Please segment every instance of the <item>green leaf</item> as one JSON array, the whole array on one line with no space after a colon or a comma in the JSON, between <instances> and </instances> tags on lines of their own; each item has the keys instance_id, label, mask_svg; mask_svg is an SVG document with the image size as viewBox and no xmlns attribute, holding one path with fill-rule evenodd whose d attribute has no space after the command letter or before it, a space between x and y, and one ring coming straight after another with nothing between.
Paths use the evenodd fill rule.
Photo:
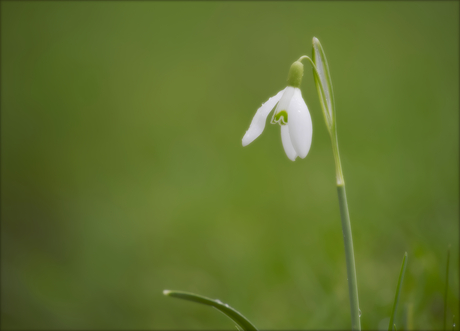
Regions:
<instances>
[{"instance_id":1,"label":"green leaf","mask_svg":"<svg viewBox=\"0 0 460 331\"><path fill-rule=\"evenodd\" d=\"M312 56L316 69L314 73L315 82L319 96L320 101L323 111L328 129L331 135L334 133L335 125L335 103L332 84L328 63L323 49L321 44L317 38L313 38L313 45Z\"/></svg>"},{"instance_id":2,"label":"green leaf","mask_svg":"<svg viewBox=\"0 0 460 331\"><path fill-rule=\"evenodd\" d=\"M402 282L403 282L405 271L407 263L407 252L405 252L403 260L399 277L397 287L393 309L390 319L388 330L391 331L394 325L394 321L396 314L397 307L400 295Z\"/></svg>"},{"instance_id":3,"label":"green leaf","mask_svg":"<svg viewBox=\"0 0 460 331\"><path fill-rule=\"evenodd\" d=\"M178 298L210 306L215 308L224 314L237 324L242 330L247 331L257 331L257 328L246 318L240 313L236 310L228 305L223 303L218 300L214 300L206 297L187 292L177 291L164 290L163 294L167 296Z\"/></svg>"}]
</instances>

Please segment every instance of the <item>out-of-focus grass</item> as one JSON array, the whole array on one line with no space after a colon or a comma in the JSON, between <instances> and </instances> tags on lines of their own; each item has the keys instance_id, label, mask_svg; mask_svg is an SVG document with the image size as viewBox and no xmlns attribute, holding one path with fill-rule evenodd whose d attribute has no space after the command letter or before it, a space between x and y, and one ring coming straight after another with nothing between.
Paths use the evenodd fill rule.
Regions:
<instances>
[{"instance_id":1,"label":"out-of-focus grass","mask_svg":"<svg viewBox=\"0 0 460 331\"><path fill-rule=\"evenodd\" d=\"M311 55L311 37L318 36L327 54L335 91L340 145L354 238L363 329L387 328L394 295L394 279L404 250L410 256L399 304L413 303L414 328L433 329L442 327L446 245L452 244L452 261L458 261L458 113L459 105L458 2L249 2L1 2L1 235L2 329L229 329L234 326L223 316L200 306L164 298L161 291L166 288L188 291L223 300L239 310L261 329L344 329L350 324L344 253L335 185L332 152L309 68L301 88L312 116L314 131L312 148L307 158L293 163L284 156L278 127L268 125L262 136L246 148L241 148L241 139L259 105L284 87L289 65L301 55ZM447 317L458 311L458 263L451 266ZM402 325L402 313L397 313L396 325Z\"/></svg>"}]
</instances>

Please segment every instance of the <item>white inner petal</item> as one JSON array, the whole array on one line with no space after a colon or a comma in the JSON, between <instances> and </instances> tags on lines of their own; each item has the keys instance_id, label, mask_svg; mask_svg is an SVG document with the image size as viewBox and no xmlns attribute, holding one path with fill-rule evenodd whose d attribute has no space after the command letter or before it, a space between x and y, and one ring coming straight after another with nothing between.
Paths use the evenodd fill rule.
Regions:
<instances>
[{"instance_id":1,"label":"white inner petal","mask_svg":"<svg viewBox=\"0 0 460 331\"><path fill-rule=\"evenodd\" d=\"M298 156L302 158L306 157L310 149L312 140L312 123L309 111L302 97L300 89L296 88L288 109L288 122L289 132L292 144Z\"/></svg>"},{"instance_id":2,"label":"white inner petal","mask_svg":"<svg viewBox=\"0 0 460 331\"><path fill-rule=\"evenodd\" d=\"M283 147L286 153L286 154L290 160L295 161L297 154L291 142L290 134L289 131L289 127L286 125L282 125L281 128L281 135Z\"/></svg>"},{"instance_id":3,"label":"white inner petal","mask_svg":"<svg viewBox=\"0 0 460 331\"><path fill-rule=\"evenodd\" d=\"M285 90L281 90L283 91L278 92L275 96L271 98L260 107L257 111L251 123L249 128L245 134L242 140L243 147L249 144L257 138L263 131L265 127L266 118L270 112L280 100Z\"/></svg>"},{"instance_id":4,"label":"white inner petal","mask_svg":"<svg viewBox=\"0 0 460 331\"><path fill-rule=\"evenodd\" d=\"M287 111L292 98L295 92L295 88L290 86L288 86L284 91L283 95L277 105L273 114L271 122L272 124L277 123L279 122L275 120L275 115L279 112L283 110ZM289 122L289 117L288 120Z\"/></svg>"}]
</instances>

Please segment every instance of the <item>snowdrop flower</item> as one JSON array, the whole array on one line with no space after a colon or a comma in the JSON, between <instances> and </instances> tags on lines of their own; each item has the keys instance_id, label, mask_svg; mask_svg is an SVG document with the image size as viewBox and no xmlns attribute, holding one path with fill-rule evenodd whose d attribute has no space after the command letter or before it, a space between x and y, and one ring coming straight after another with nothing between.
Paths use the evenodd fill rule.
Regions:
<instances>
[{"instance_id":1,"label":"snowdrop flower","mask_svg":"<svg viewBox=\"0 0 460 331\"><path fill-rule=\"evenodd\" d=\"M281 134L282 144L287 155L290 160L294 161L297 157L304 158L306 157L310 149L312 138L312 123L309 111L300 91L300 85L303 74L303 66L300 61L296 61L291 66L288 78L288 86L263 104L257 111L249 127L242 140L243 147L254 141L264 130L266 119L271 111L275 108L271 120L271 124L279 124L281 128Z\"/></svg>"}]
</instances>

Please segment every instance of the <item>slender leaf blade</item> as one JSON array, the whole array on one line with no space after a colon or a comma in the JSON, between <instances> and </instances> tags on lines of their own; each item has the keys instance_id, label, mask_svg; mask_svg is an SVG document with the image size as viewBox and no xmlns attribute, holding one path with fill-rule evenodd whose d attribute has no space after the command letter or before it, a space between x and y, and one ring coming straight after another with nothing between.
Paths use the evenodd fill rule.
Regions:
<instances>
[{"instance_id":1,"label":"slender leaf blade","mask_svg":"<svg viewBox=\"0 0 460 331\"><path fill-rule=\"evenodd\" d=\"M396 314L397 307L399 300L401 290L401 286L404 278L406 266L407 264L407 252L405 252L398 281L395 297L395 299L389 325L388 330L391 331L394 325L394 322Z\"/></svg>"},{"instance_id":2,"label":"slender leaf blade","mask_svg":"<svg viewBox=\"0 0 460 331\"><path fill-rule=\"evenodd\" d=\"M176 291L164 290L163 294L171 297L178 298L202 304L207 305L213 307L223 313L239 326L242 330L247 331L257 331L257 329L249 320L236 310L228 305L223 303L218 300L214 300L203 296L187 292L180 291Z\"/></svg>"}]
</instances>

